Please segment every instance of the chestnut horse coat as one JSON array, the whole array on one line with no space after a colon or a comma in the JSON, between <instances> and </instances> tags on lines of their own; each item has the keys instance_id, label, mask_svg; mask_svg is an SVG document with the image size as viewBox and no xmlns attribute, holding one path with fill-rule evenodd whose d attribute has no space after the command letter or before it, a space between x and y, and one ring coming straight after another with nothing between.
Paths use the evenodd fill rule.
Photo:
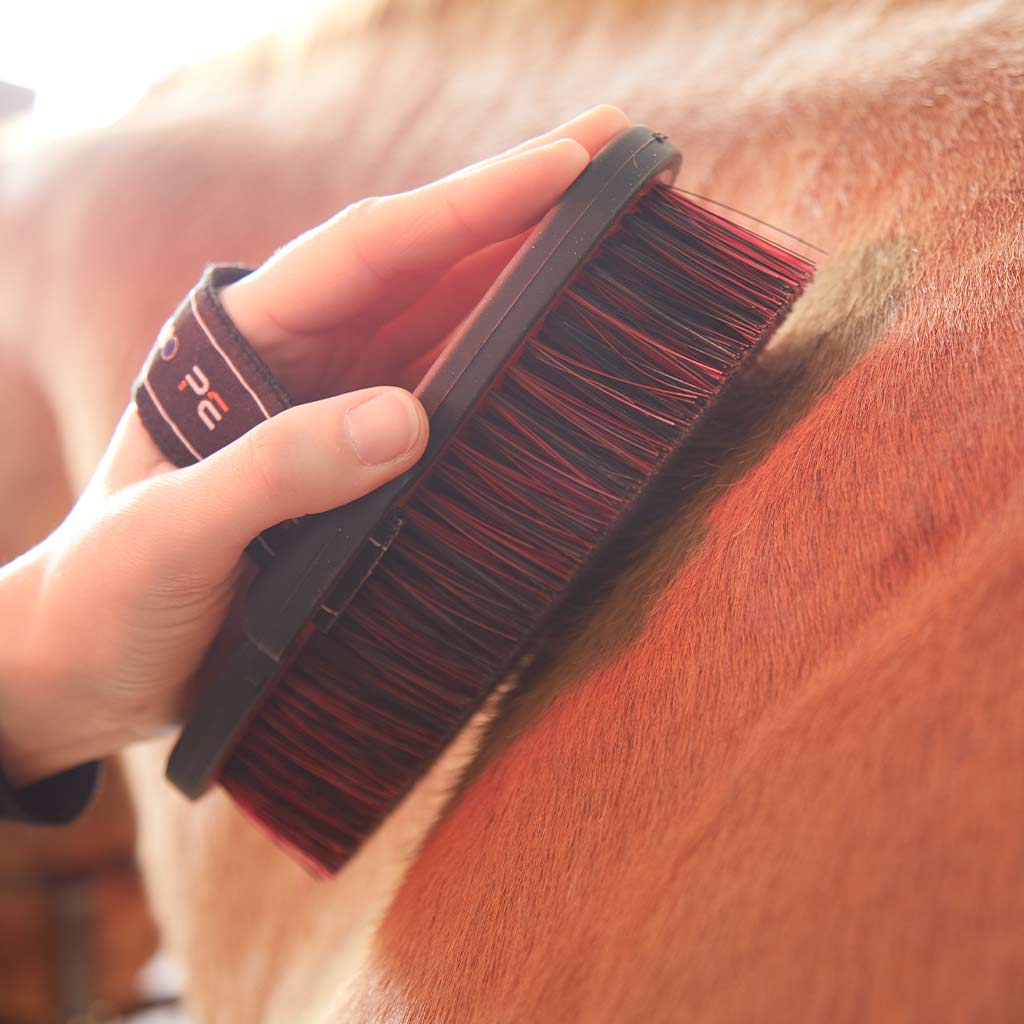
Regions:
<instances>
[{"instance_id":1,"label":"chestnut horse coat","mask_svg":"<svg viewBox=\"0 0 1024 1024\"><path fill-rule=\"evenodd\" d=\"M1024 1017L1024 448L1024 138L1024 19L1015 0L835 0L504 4L423 1L351 11L177 76L115 127L6 157L0 175L0 334L6 434L35 440L4 456L9 551L57 518L91 471L127 398L130 379L161 322L208 260L255 260L355 198L418 185L602 101L670 134L686 155L681 184L790 230L829 251L816 280L772 345L695 440L683 473L659 488L658 512L611 581L564 623L511 695L489 706L346 871L330 884L314 883L249 825L220 793L189 806L161 780L166 741L127 755L151 900L167 946L181 963L196 1020L314 1022L1006 1021Z\"/></svg>"}]
</instances>

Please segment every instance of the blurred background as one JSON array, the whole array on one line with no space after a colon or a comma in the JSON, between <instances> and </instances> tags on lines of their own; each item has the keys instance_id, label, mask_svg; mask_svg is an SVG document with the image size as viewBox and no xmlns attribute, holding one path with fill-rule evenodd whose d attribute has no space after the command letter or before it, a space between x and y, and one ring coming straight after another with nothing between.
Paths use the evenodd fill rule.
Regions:
<instances>
[{"instance_id":1,"label":"blurred background","mask_svg":"<svg viewBox=\"0 0 1024 1024\"><path fill-rule=\"evenodd\" d=\"M115 765L108 765L100 799L77 824L63 829L37 829L0 824L0 1024L88 1024L118 1021L160 1024L185 1021L176 1004L177 982L173 966L158 954L157 941L134 864L134 835L129 803ZM37 136L60 136L101 127L123 115L149 88L180 67L238 47L297 20L322 3L311 0L248 0L244 3L178 0L172 5L110 0L37 0L4 5L0 29L0 129Z\"/></svg>"},{"instance_id":2,"label":"blurred background","mask_svg":"<svg viewBox=\"0 0 1024 1024\"><path fill-rule=\"evenodd\" d=\"M99 0L85 5L71 0L35 0L31 3L4 4L0 33L0 117L32 108L33 128L46 134L63 134L98 127L118 119L151 86L181 66L228 51L301 19L307 12L327 5L321 0L230 0L212 3L204 0L178 0L173 4L140 3L129 0Z\"/></svg>"}]
</instances>

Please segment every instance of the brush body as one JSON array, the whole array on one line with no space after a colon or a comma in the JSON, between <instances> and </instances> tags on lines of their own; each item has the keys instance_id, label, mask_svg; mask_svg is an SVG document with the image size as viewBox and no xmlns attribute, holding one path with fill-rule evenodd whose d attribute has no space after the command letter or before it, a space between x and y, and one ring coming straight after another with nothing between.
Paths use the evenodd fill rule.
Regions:
<instances>
[{"instance_id":1,"label":"brush body","mask_svg":"<svg viewBox=\"0 0 1024 1024\"><path fill-rule=\"evenodd\" d=\"M336 871L390 811L506 674L522 661L579 576L592 565L665 461L673 455L745 359L767 338L811 275L809 262L710 212L669 186L681 158L665 138L642 127L627 130L600 153L521 249L420 387L420 397L431 416L431 445L416 468L351 506L302 521L246 597L241 639L192 716L171 758L167 774L192 797L217 778L249 813L318 874Z\"/></svg>"}]
</instances>

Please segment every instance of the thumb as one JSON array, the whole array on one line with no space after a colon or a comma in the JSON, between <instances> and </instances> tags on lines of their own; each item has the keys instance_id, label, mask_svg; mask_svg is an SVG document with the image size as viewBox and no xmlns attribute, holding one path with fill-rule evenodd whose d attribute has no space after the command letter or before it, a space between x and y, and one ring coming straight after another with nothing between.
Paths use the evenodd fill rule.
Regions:
<instances>
[{"instance_id":1,"label":"thumb","mask_svg":"<svg viewBox=\"0 0 1024 1024\"><path fill-rule=\"evenodd\" d=\"M177 493L172 499L179 510L190 508L192 541L204 550L208 561L228 567L236 562L246 545L260 532L284 520L324 511L353 501L407 470L422 455L428 436L428 419L420 402L407 391L392 387L376 387L293 407L256 426L239 439L195 465L172 475Z\"/></svg>"}]
</instances>

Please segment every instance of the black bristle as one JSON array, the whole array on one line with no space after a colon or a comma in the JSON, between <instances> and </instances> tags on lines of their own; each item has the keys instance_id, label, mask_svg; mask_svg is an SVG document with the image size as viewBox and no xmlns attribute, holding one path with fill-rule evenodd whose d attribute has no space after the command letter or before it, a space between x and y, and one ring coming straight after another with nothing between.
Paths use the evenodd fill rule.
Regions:
<instances>
[{"instance_id":1,"label":"black bristle","mask_svg":"<svg viewBox=\"0 0 1024 1024\"><path fill-rule=\"evenodd\" d=\"M743 360L767 337L811 276L811 263L718 216L665 184L644 192L567 286L403 506L404 527L367 582L328 634L315 633L298 661L275 688L226 762L221 781L242 805L318 872L333 872L349 857L522 656L582 570L622 521L638 495L690 432Z\"/></svg>"}]
</instances>

